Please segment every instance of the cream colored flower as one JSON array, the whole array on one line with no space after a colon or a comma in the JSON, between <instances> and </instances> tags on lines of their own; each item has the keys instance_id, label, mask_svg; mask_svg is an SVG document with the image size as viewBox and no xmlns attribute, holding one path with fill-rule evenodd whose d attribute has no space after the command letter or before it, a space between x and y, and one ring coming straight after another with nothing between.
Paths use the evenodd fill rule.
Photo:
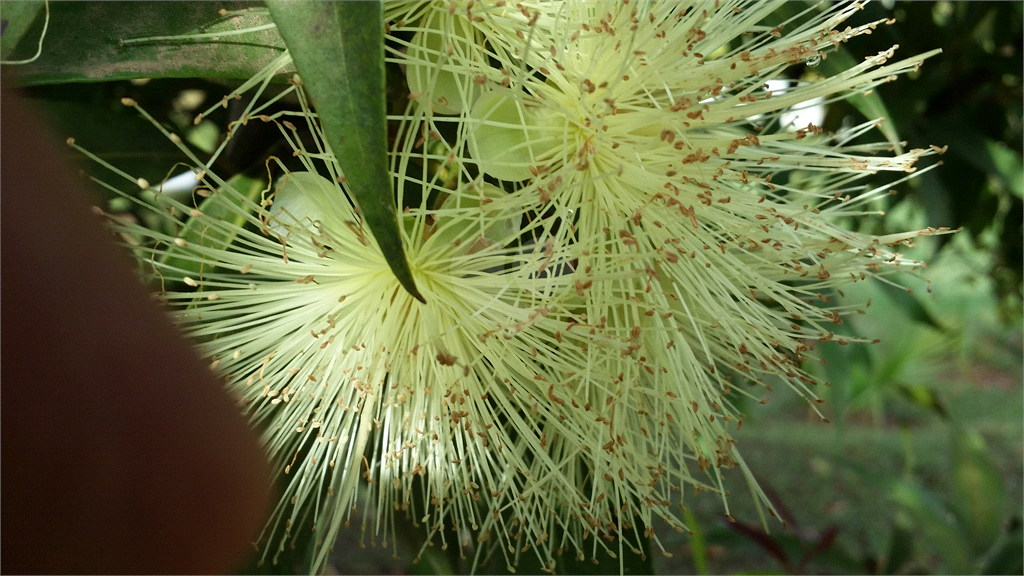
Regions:
<instances>
[{"instance_id":1,"label":"cream colored flower","mask_svg":"<svg viewBox=\"0 0 1024 576\"><path fill-rule=\"evenodd\" d=\"M408 16L393 12L415 36L398 61L412 67L457 71L441 80L460 86L463 101L440 108L429 91L412 90L414 119L441 139L468 181L481 176L519 198L531 217L551 223L545 247L572 260L572 291L552 306L564 323L555 333L562 375L549 383L548 416L539 426L550 444L528 473L552 486L535 507L553 511L547 521L534 515L526 524L539 541L567 525L565 541L550 549L583 550L588 533L627 535L658 516L681 528L669 506L672 491L704 482L690 473L689 462L708 474L712 490L720 486L718 470L742 464L726 428L738 418L729 394L751 394L730 385L735 375L764 385L784 382L815 405L815 378L801 366L816 343L834 339L831 327L850 309L832 303L832 294L846 284L918 264L901 260L891 249L929 231L878 238L850 232L837 224L845 217L870 213L868 206L888 190L857 189L856 182L880 170L913 172L916 160L932 150L887 155L888 144L857 146L846 144L876 126L873 120L838 136L821 134L819 126L778 127L778 118L801 103L863 92L919 65L925 55L888 65L894 51L880 54L837 76L772 94L767 85L792 65L817 64L835 46L880 24L843 29L841 24L858 6L840 5L791 30L758 26L779 5L771 3L645 3L563 2L519 4L417 3ZM446 30L452 46L471 36L478 39L478 51L444 50L444 40L427 60L416 46L424 21L432 31ZM621 552L622 539L609 546Z\"/></svg>"},{"instance_id":2,"label":"cream colored flower","mask_svg":"<svg viewBox=\"0 0 1024 576\"><path fill-rule=\"evenodd\" d=\"M389 60L402 66L410 91L408 109L391 119L399 131L390 156L410 265L428 304L422 306L401 289L346 196L337 160L321 145L304 148L292 122L305 122L318 134L315 114L264 116L253 107L247 117L277 123L305 165L287 172L259 198L247 198L192 157L210 198L197 208L157 195L155 212L184 226L177 235L119 222L114 227L143 238L141 260L169 289L163 296L252 416L287 477L286 493L265 533L272 551L297 530L315 528L319 545L314 567L323 566L335 536L357 506L367 506L366 528L393 541L396 512L446 540L445 526L472 532L473 540L456 542L476 555L503 554L512 567L525 552L552 569L556 555L620 554L652 537L655 517L686 530L674 511L675 493L690 488L720 492L722 471L738 466L757 497L766 503L728 432L743 421L730 398L759 395L733 381L751 381L766 389L783 382L815 406L815 378L802 367L816 343L834 339L831 326L852 309L832 302L841 286L914 266L892 250L929 230L881 238L855 233L840 226L846 217L863 215L887 189L866 189L858 182L878 170L911 172L923 150L888 155L889 144L851 145L874 121L833 136L816 127L780 128L777 118L802 102L861 93L914 67L927 55L889 65L891 51L819 82L801 82L777 95L764 88L792 65L818 62L836 45L876 26L839 29L856 5L838 5L794 28L760 26L778 3L629 3L560 1L395 3L387 5ZM265 72L271 74L288 64L286 56Z\"/></svg>"}]
</instances>

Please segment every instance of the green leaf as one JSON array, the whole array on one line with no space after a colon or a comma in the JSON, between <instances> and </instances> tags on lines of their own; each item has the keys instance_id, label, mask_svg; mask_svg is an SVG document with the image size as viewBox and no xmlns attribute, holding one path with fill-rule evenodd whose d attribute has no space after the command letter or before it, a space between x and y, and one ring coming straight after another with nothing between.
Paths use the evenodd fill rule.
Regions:
<instances>
[{"instance_id":1,"label":"green leaf","mask_svg":"<svg viewBox=\"0 0 1024 576\"><path fill-rule=\"evenodd\" d=\"M881 290L896 306L906 317L915 322L927 325L941 331L946 331L945 326L922 304L918 298L904 287L902 281L890 277L888 282L875 281L875 283Z\"/></svg>"},{"instance_id":2,"label":"green leaf","mask_svg":"<svg viewBox=\"0 0 1024 576\"><path fill-rule=\"evenodd\" d=\"M710 574L707 556L707 547L704 539L703 532L696 518L691 509L687 508L684 512L684 520L691 531L690 540L690 548L695 570L697 574L704 575Z\"/></svg>"},{"instance_id":3,"label":"green leaf","mask_svg":"<svg viewBox=\"0 0 1024 576\"><path fill-rule=\"evenodd\" d=\"M0 59L6 60L12 60L11 55L18 43L23 40L38 16L43 13L45 5L43 1L11 1L0 4L0 26L2 26L2 33L0 33ZM38 46L39 35L35 36L36 48L25 58L31 58Z\"/></svg>"},{"instance_id":4,"label":"green leaf","mask_svg":"<svg viewBox=\"0 0 1024 576\"><path fill-rule=\"evenodd\" d=\"M923 408L933 411L943 418L948 418L948 413L941 398L934 388L924 384L916 384L898 383L897 388L902 395L915 404Z\"/></svg>"},{"instance_id":5,"label":"green leaf","mask_svg":"<svg viewBox=\"0 0 1024 576\"><path fill-rule=\"evenodd\" d=\"M891 116L877 91L872 91L867 94L853 94L846 100L868 119L884 118L888 120L881 123L879 128L896 153L902 154L903 150ZM840 46L833 52L829 52L826 59L822 60L817 69L821 74L829 77L850 69L858 64L848 51Z\"/></svg>"},{"instance_id":6,"label":"green leaf","mask_svg":"<svg viewBox=\"0 0 1024 576\"><path fill-rule=\"evenodd\" d=\"M951 500L971 544L976 552L987 550L997 540L1007 507L1004 482L999 469L989 453L981 436L975 430L956 427L952 430L952 451L953 467Z\"/></svg>"},{"instance_id":7,"label":"green leaf","mask_svg":"<svg viewBox=\"0 0 1024 576\"><path fill-rule=\"evenodd\" d=\"M929 123L929 127L923 136L932 139L937 143L949 143L949 152L959 157L978 170L997 177L1010 193L1019 198L1024 198L1024 167L1019 154L1002 143L990 137L974 127L969 120L959 115Z\"/></svg>"},{"instance_id":8,"label":"green leaf","mask_svg":"<svg viewBox=\"0 0 1024 576\"><path fill-rule=\"evenodd\" d=\"M923 547L940 558L943 562L942 573L964 574L971 573L971 554L963 533L952 520L952 515L943 503L931 493L911 482L903 481L897 483L890 493L892 498L909 514L912 520L912 525L904 527L918 536Z\"/></svg>"},{"instance_id":9,"label":"green leaf","mask_svg":"<svg viewBox=\"0 0 1024 576\"><path fill-rule=\"evenodd\" d=\"M32 85L164 77L189 78L195 77L247 79L284 52L284 43L265 11L253 10L253 3L244 2L51 2L49 24L40 57L35 62L17 67L21 85ZM5 59L25 59L35 55L44 18L37 18L8 56L4 45ZM141 38L193 35L201 33L220 33L224 36L194 39L168 39L137 42ZM220 7L232 11L246 10L243 14L222 16L217 12ZM259 27L268 28L239 35L229 33ZM12 3L3 2L5 15Z\"/></svg>"},{"instance_id":10,"label":"green leaf","mask_svg":"<svg viewBox=\"0 0 1024 576\"><path fill-rule=\"evenodd\" d=\"M275 0L268 3L272 17L285 41L305 88L315 105L328 146L336 156L360 211L395 276L410 294L424 302L415 285L403 248L387 161L387 137L382 6L380 2L324 2Z\"/></svg>"},{"instance_id":11,"label":"green leaf","mask_svg":"<svg viewBox=\"0 0 1024 576\"><path fill-rule=\"evenodd\" d=\"M1015 152L1000 142L990 139L985 139L985 150L994 168L993 173L999 176L1009 191L1019 199L1024 199L1024 167L1022 167L1021 157Z\"/></svg>"},{"instance_id":12,"label":"green leaf","mask_svg":"<svg viewBox=\"0 0 1024 576\"><path fill-rule=\"evenodd\" d=\"M1024 573L1024 536L1024 532L1019 525L1008 534L1002 534L997 542L986 555L981 574L1017 574Z\"/></svg>"},{"instance_id":13,"label":"green leaf","mask_svg":"<svg viewBox=\"0 0 1024 576\"><path fill-rule=\"evenodd\" d=\"M205 217L204 221L215 220L227 222L228 226L212 229L201 220L194 218L190 218L177 236L190 244L221 246L232 243L246 221L237 208L225 203L225 198L229 198L232 203L237 199L230 196L223 196L223 187L201 203L198 207ZM253 203L258 203L262 191L266 189L266 181L261 178L253 178L241 172L228 180L225 187L230 187ZM199 275L201 266L205 266L204 270L209 270L209 265L182 256L183 250L176 245L171 245L160 259L161 263ZM222 198L215 197L222 194Z\"/></svg>"},{"instance_id":14,"label":"green leaf","mask_svg":"<svg viewBox=\"0 0 1024 576\"><path fill-rule=\"evenodd\" d=\"M899 526L895 526L892 531L889 548L886 558L884 569L879 573L884 574L895 574L911 559L913 552L913 535L910 531Z\"/></svg>"}]
</instances>

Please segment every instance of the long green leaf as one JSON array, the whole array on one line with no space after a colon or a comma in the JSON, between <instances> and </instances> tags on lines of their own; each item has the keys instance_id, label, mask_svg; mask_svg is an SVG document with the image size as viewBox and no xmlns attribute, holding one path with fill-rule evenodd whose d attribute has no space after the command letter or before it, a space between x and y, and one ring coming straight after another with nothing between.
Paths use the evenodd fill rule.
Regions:
<instances>
[{"instance_id":1,"label":"long green leaf","mask_svg":"<svg viewBox=\"0 0 1024 576\"><path fill-rule=\"evenodd\" d=\"M325 2L279 0L268 2L272 17L285 41L305 87L316 107L328 145L335 154L366 224L374 236L395 276L410 294L422 301L404 253L387 163L387 138L382 6L380 2Z\"/></svg>"},{"instance_id":2,"label":"long green leaf","mask_svg":"<svg viewBox=\"0 0 1024 576\"><path fill-rule=\"evenodd\" d=\"M255 10L250 2L50 2L50 20L40 57L32 63L18 67L19 83L29 85L106 81L138 78L193 77L247 79L284 52L284 43L265 10ZM3 37L4 59L17 60L31 58L37 50L44 19L38 15L27 30L22 32L16 46L8 50L6 31ZM14 13L14 7L3 2L3 14ZM220 35L189 39L184 37L211 33ZM219 9L228 10L228 16L220 16ZM263 29L236 34L240 31L262 27ZM162 38L154 40L139 42L140 38Z\"/></svg>"}]
</instances>

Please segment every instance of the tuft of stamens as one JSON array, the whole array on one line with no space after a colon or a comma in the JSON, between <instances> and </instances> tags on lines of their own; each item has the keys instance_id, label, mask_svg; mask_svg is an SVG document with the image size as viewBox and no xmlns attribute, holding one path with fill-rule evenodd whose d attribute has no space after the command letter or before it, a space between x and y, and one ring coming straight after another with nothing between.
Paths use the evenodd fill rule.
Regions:
<instances>
[{"instance_id":1,"label":"tuft of stamens","mask_svg":"<svg viewBox=\"0 0 1024 576\"><path fill-rule=\"evenodd\" d=\"M255 90L242 116L276 124L301 170L271 158L267 169L279 175L257 198L237 190L134 102L126 101L190 157L200 187L197 206L158 193L150 203L102 182L170 225L155 229L111 216L111 227L144 243L132 248L161 285L161 296L262 430L265 447L285 473L285 494L261 538L264 556L281 549L311 511L317 546L314 569L324 565L333 540L359 504L394 541L396 509L425 524L430 536L446 542L445 524L477 532L476 546L503 553L511 567L530 549L549 567L558 553L621 555L651 537L656 517L683 531L671 493L693 487L723 494L722 475L737 466L757 499L774 511L736 449L729 428L743 424L734 400L740 394L764 402L757 390L783 381L817 412L816 378L803 367L817 343L836 340L832 327L860 306L835 304L829 294L849 284L919 267L893 250L930 230L875 237L840 228L842 217L873 214L873 203L906 178L922 174L915 162L946 148L902 151L897 143L855 144L878 120L828 135L818 126L780 126L780 117L803 102L861 94L921 64L931 53L892 63L889 50L830 78L768 90L791 66L817 63L841 43L872 28L840 26L858 5L837 4L795 26L760 26L779 3L705 2L626 3L528 0L521 2L387 2L387 59L406 74L405 109L389 118L395 137L389 155L409 264L428 305L420 305L401 289L357 211L297 76L283 90L303 107L299 113L272 113L259 99L270 75L284 72L291 60L286 53L237 91ZM906 172L903 180L877 189L859 185L876 171ZM150 185L104 164L143 189ZM313 142L298 139L300 129L309 129Z\"/></svg>"}]
</instances>

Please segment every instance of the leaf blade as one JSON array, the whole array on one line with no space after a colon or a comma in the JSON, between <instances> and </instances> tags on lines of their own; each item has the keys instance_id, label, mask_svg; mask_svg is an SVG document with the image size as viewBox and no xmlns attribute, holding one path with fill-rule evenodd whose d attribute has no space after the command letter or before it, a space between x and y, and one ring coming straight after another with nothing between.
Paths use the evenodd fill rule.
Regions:
<instances>
[{"instance_id":1,"label":"leaf blade","mask_svg":"<svg viewBox=\"0 0 1024 576\"><path fill-rule=\"evenodd\" d=\"M267 3L272 17L287 45L305 88L316 106L326 141L339 163L362 215L392 271L404 288L421 302L426 302L416 287L403 247L387 163L387 137L382 7L380 2L320 2L275 0Z\"/></svg>"},{"instance_id":2,"label":"leaf blade","mask_svg":"<svg viewBox=\"0 0 1024 576\"><path fill-rule=\"evenodd\" d=\"M245 2L224 2L216 5L202 2L51 2L49 25L40 56L36 61L18 67L18 83L25 86L82 82L92 82L144 78L211 78L248 79L285 51L284 42L274 28L216 39L208 38L199 41L171 40L121 45L121 41L156 36L177 36L209 32L229 33L271 24L266 12L248 10L253 4ZM22 59L31 57L37 50L43 19L38 16L5 58ZM241 14L222 18L217 11L218 6Z\"/></svg>"}]
</instances>

